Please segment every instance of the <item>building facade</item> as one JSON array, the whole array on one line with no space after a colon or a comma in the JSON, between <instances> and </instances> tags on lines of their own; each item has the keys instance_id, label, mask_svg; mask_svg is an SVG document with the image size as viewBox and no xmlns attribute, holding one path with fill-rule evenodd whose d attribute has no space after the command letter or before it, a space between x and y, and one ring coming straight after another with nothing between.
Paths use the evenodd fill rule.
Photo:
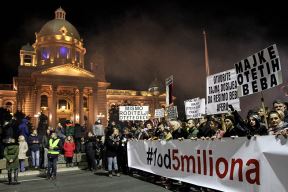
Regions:
<instances>
[{"instance_id":1,"label":"building facade","mask_svg":"<svg viewBox=\"0 0 288 192\"><path fill-rule=\"evenodd\" d=\"M165 105L165 94L154 94L150 91L118 90L112 89L108 89L111 84L106 81L104 67L94 67L89 69L85 68L84 60L86 51L83 42L76 28L66 20L66 13L61 7L55 11L55 19L47 22L36 35L35 43L32 46L28 44L23 46L20 51L20 64L18 68L18 76L13 78L13 84L4 85L0 85L0 107L4 107L9 109L13 113L19 110L30 116L34 125L37 125L38 116L41 112L48 116L50 126L55 127L58 122L62 120L70 120L82 124L86 123L90 127L97 119L102 118L104 124L106 125L109 118L107 112L112 105L120 105L127 102L132 105L149 105L152 116L155 108Z\"/></svg>"}]
</instances>

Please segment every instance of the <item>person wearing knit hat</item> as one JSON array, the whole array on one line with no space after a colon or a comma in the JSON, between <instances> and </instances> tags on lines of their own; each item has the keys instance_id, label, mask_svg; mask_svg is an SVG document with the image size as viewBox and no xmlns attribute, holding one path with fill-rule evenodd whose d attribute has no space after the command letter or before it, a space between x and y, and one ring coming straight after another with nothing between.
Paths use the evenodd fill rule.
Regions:
<instances>
[{"instance_id":1,"label":"person wearing knit hat","mask_svg":"<svg viewBox=\"0 0 288 192\"><path fill-rule=\"evenodd\" d=\"M233 125L235 125L235 121L234 116L230 115L226 115L228 116L225 116L225 120L228 119L232 122Z\"/></svg>"},{"instance_id":2,"label":"person wearing knit hat","mask_svg":"<svg viewBox=\"0 0 288 192\"><path fill-rule=\"evenodd\" d=\"M12 172L14 172L14 180L13 184L19 184L18 181L18 173L19 161L18 157L19 153L19 148L18 143L15 143L15 139L13 138L8 138L8 141L6 146L4 150L4 156L6 160L6 167L8 174L8 179L9 185L12 184Z\"/></svg>"},{"instance_id":3,"label":"person wearing knit hat","mask_svg":"<svg viewBox=\"0 0 288 192\"><path fill-rule=\"evenodd\" d=\"M250 117L249 115L248 120L249 124L248 122L249 135L248 133L249 136L258 135L267 135L268 133L267 129L265 125L266 124L261 123L261 119L259 115L254 113L255 114L250 114Z\"/></svg>"},{"instance_id":4,"label":"person wearing knit hat","mask_svg":"<svg viewBox=\"0 0 288 192\"><path fill-rule=\"evenodd\" d=\"M227 116L225 116L224 121L225 125L224 123L225 127L224 130L226 130L224 134L223 133L223 137L226 137L237 136L237 134L235 128L235 120L233 116L229 115Z\"/></svg>"}]
</instances>

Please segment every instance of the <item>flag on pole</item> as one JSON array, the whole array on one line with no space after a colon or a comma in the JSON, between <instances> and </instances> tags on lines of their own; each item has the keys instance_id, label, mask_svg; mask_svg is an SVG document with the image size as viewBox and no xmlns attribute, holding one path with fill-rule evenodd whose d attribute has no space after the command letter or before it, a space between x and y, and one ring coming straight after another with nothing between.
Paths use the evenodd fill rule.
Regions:
<instances>
[{"instance_id":1,"label":"flag on pole","mask_svg":"<svg viewBox=\"0 0 288 192\"><path fill-rule=\"evenodd\" d=\"M172 93L173 89L173 75L172 75L166 79L166 106L168 106L173 103L173 97L172 99L173 95Z\"/></svg>"},{"instance_id":2,"label":"flag on pole","mask_svg":"<svg viewBox=\"0 0 288 192\"><path fill-rule=\"evenodd\" d=\"M210 74L209 62L208 55L208 49L207 45L206 34L205 30L203 30L204 39L205 53L205 64L206 76L207 78Z\"/></svg>"}]
</instances>

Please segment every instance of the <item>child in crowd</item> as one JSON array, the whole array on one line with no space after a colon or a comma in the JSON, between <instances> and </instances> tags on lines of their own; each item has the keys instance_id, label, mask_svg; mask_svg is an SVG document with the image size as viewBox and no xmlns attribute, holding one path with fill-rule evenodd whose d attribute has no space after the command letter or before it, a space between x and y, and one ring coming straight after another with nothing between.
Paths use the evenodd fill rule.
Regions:
<instances>
[{"instance_id":1,"label":"child in crowd","mask_svg":"<svg viewBox=\"0 0 288 192\"><path fill-rule=\"evenodd\" d=\"M8 179L9 185L12 184L12 172L14 172L14 180L13 184L18 184L18 175L19 161L18 157L19 151L19 147L17 143L15 143L15 139L13 138L9 138L7 141L6 146L4 150L4 156L6 160L6 168L8 172Z\"/></svg>"},{"instance_id":2,"label":"child in crowd","mask_svg":"<svg viewBox=\"0 0 288 192\"><path fill-rule=\"evenodd\" d=\"M25 159L27 159L26 152L27 154L28 149L28 145L26 141L25 142L25 137L22 135L20 135L18 139L19 145L19 155L18 155L20 166L20 172L24 172L25 170Z\"/></svg>"},{"instance_id":3,"label":"child in crowd","mask_svg":"<svg viewBox=\"0 0 288 192\"><path fill-rule=\"evenodd\" d=\"M72 167L73 165L72 161L73 159L75 147L75 142L74 144L73 138L72 136L68 136L65 140L64 145L64 156L66 159L66 167Z\"/></svg>"}]
</instances>

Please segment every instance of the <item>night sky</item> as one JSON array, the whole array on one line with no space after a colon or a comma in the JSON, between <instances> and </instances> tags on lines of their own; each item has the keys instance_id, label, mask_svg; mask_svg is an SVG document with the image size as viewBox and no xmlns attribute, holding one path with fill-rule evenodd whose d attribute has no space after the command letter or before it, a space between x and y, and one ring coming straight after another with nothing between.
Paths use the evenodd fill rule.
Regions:
<instances>
[{"instance_id":1,"label":"night sky","mask_svg":"<svg viewBox=\"0 0 288 192\"><path fill-rule=\"evenodd\" d=\"M265 3L261 1L253 5L244 1L234 1L211 3L204 1L200 4L193 1L185 1L135 0L127 1L123 0L105 1L70 1L25 1L25 3L8 2L6 8L2 6L1 17L1 30L0 63L1 67L0 74L0 83L12 83L12 77L17 75L17 67L19 63L19 49L28 42L32 44L35 40L35 32L39 32L42 26L50 20L54 19L54 11L61 6L66 12L66 19L77 28L87 50L85 63L89 64L92 57L96 56L104 59L107 81L112 83L112 88L125 89L147 90L150 83L156 77L164 82L165 77L173 75L175 84L174 94L177 98L177 105L183 108L184 100L199 97L205 97L205 79L203 29L208 33L208 43L210 70L211 74L216 73L233 68L235 63L267 47L272 44L276 43L280 55L284 84L288 87L287 79L288 69L287 65L288 55L288 27L286 26L287 8L284 4L276 1ZM260 102L260 93L241 98L241 106L243 114L250 108L258 106ZM264 91L264 97L269 107L275 98L288 99L278 85L278 87Z\"/></svg>"}]
</instances>

